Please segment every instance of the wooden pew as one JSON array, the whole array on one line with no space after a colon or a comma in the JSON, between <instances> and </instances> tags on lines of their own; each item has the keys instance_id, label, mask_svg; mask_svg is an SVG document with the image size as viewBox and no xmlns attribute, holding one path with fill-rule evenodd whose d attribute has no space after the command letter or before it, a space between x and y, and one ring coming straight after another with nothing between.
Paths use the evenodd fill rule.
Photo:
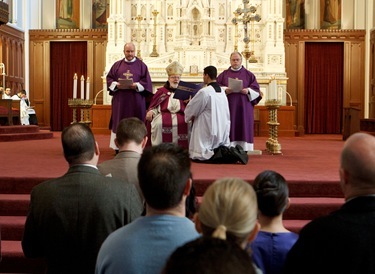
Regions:
<instances>
[{"instance_id":1,"label":"wooden pew","mask_svg":"<svg viewBox=\"0 0 375 274\"><path fill-rule=\"evenodd\" d=\"M20 120L20 110L19 112L20 106L20 102L19 100L5 99L0 99L0 117L4 117L7 118L8 122L8 125L11 126L13 125L13 118L16 117Z\"/></svg>"}]
</instances>

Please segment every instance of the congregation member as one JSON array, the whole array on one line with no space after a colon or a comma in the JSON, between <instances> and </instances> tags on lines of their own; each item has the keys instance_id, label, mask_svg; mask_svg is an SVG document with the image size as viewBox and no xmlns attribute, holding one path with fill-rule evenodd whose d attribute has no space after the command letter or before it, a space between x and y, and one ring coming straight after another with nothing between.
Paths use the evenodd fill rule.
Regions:
<instances>
[{"instance_id":1,"label":"congregation member","mask_svg":"<svg viewBox=\"0 0 375 274\"><path fill-rule=\"evenodd\" d=\"M350 274L365 273L375 273L375 167L375 136L360 132L352 134L346 141L341 152L339 173L340 177L340 186L344 195L345 201L341 208L327 216L320 217L312 221L302 228L297 241L288 254L284 272L289 274L298 273L330 273Z\"/></svg>"},{"instance_id":2,"label":"congregation member","mask_svg":"<svg viewBox=\"0 0 375 274\"><path fill-rule=\"evenodd\" d=\"M12 99L11 89L10 88L6 88L3 95L2 94L2 99Z\"/></svg>"},{"instance_id":3,"label":"congregation member","mask_svg":"<svg viewBox=\"0 0 375 274\"><path fill-rule=\"evenodd\" d=\"M115 231L106 239L101 248L97 259L96 274L114 273L141 274L145 273L152 274L161 272L168 258L176 248L199 237L192 221L185 217L185 205L186 199L189 194L192 182L191 175L191 164L187 150L173 143L164 143L144 149L138 166L139 183L146 202L146 216L139 218L130 224Z\"/></svg>"},{"instance_id":4,"label":"congregation member","mask_svg":"<svg viewBox=\"0 0 375 274\"><path fill-rule=\"evenodd\" d=\"M157 145L164 142L171 142L176 143L184 148L188 148L188 126L184 118L185 107L187 103L182 100L174 98L174 93L178 86L183 72L183 67L179 62L175 61L167 66L166 71L168 75L168 79L164 86L157 89L157 91L153 97L146 115L146 122L148 126L149 140L149 145Z\"/></svg>"},{"instance_id":5,"label":"congregation member","mask_svg":"<svg viewBox=\"0 0 375 274\"><path fill-rule=\"evenodd\" d=\"M228 98L231 124L230 133L230 138L231 146L239 145L246 151L254 151L254 106L257 105L262 98L259 85L254 74L245 68L242 64L242 55L238 52L233 52L230 56L230 67L219 75L216 82L221 86L225 87L225 92ZM229 87L229 78L240 80L242 80L242 90L235 91Z\"/></svg>"},{"instance_id":6,"label":"congregation member","mask_svg":"<svg viewBox=\"0 0 375 274\"><path fill-rule=\"evenodd\" d=\"M125 118L121 120L117 128L116 132L115 145L119 148L119 152L113 159L105 161L98 165L99 170L103 175L123 180L125 182L135 185L143 202L143 195L139 186L137 170L138 163L144 148L147 142L147 132L145 124L142 121L135 117Z\"/></svg>"},{"instance_id":7,"label":"congregation member","mask_svg":"<svg viewBox=\"0 0 375 274\"><path fill-rule=\"evenodd\" d=\"M189 144L189 151L191 159L201 161L209 160L215 154L214 149L223 146L227 147L230 146L229 136L230 124L228 101L226 97L224 89L220 87L216 81L217 73L216 67L212 66L208 66L204 68L203 75L203 81L207 86L198 91L185 108L185 122L193 122Z\"/></svg>"},{"instance_id":8,"label":"congregation member","mask_svg":"<svg viewBox=\"0 0 375 274\"><path fill-rule=\"evenodd\" d=\"M22 246L25 256L29 258L45 257L47 264L47 273L94 273L97 255L101 245L110 233L139 217L143 210L143 205L134 185L124 183L116 179L103 176L96 167L100 154L98 145L90 128L84 124L74 123L62 131L61 138L64 156L69 165L67 173L61 177L43 182L33 188L31 194L30 206L25 225Z\"/></svg>"},{"instance_id":9,"label":"congregation member","mask_svg":"<svg viewBox=\"0 0 375 274\"><path fill-rule=\"evenodd\" d=\"M126 43L124 46L124 58L114 63L106 76L109 93L112 97L112 113L109 127L111 131L110 147L118 151L118 148L114 142L117 127L119 123L123 118L136 117L143 121L146 114L146 101L145 97L152 94L152 83L147 65L141 60L135 56L135 45L132 43Z\"/></svg>"},{"instance_id":10,"label":"congregation member","mask_svg":"<svg viewBox=\"0 0 375 274\"><path fill-rule=\"evenodd\" d=\"M168 260L162 274L189 274L193 273L206 274L256 274L250 257L241 247L229 241L211 237L201 237L182 246L176 249Z\"/></svg>"},{"instance_id":11,"label":"congregation member","mask_svg":"<svg viewBox=\"0 0 375 274\"><path fill-rule=\"evenodd\" d=\"M198 212L195 217L195 224L198 232L201 232L205 236L212 236L238 244L241 248L245 249L248 243L252 242L255 238L259 230L260 226L257 220L257 211L258 211L256 195L252 186L248 183L238 178L223 178L217 180L206 189ZM255 272L259 274L263 272L254 265Z\"/></svg>"},{"instance_id":12,"label":"congregation member","mask_svg":"<svg viewBox=\"0 0 375 274\"><path fill-rule=\"evenodd\" d=\"M253 261L264 273L271 274L279 274L283 273L283 268L287 254L298 238L298 234L291 232L284 227L283 222L283 213L289 206L289 192L287 184L284 177L280 174L271 170L265 170L256 176L253 186L256 193L258 206L258 221L260 224L260 230L253 242L250 243L250 247Z\"/></svg>"}]
</instances>

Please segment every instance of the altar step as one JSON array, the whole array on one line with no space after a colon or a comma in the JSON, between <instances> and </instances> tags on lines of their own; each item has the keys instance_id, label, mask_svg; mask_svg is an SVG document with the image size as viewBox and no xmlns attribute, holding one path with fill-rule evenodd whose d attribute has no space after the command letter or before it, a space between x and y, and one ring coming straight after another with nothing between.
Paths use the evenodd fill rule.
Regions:
<instances>
[{"instance_id":1,"label":"altar step","mask_svg":"<svg viewBox=\"0 0 375 274\"><path fill-rule=\"evenodd\" d=\"M39 126L33 125L18 125L14 126L0 126L0 142L22 141L27 140L35 140L48 139L53 138L53 133L49 131L45 130L40 130Z\"/></svg>"}]
</instances>

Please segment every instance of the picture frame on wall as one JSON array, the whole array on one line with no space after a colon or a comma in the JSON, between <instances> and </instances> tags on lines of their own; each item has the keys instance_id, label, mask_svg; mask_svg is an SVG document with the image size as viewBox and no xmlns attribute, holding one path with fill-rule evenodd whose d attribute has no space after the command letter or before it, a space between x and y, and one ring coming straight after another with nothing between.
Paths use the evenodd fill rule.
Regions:
<instances>
[{"instance_id":1,"label":"picture frame on wall","mask_svg":"<svg viewBox=\"0 0 375 274\"><path fill-rule=\"evenodd\" d=\"M320 28L323 29L341 29L341 0L321 0L320 3Z\"/></svg>"},{"instance_id":2,"label":"picture frame on wall","mask_svg":"<svg viewBox=\"0 0 375 274\"><path fill-rule=\"evenodd\" d=\"M79 29L80 27L80 1L78 0L56 0L56 28L59 29Z\"/></svg>"},{"instance_id":3,"label":"picture frame on wall","mask_svg":"<svg viewBox=\"0 0 375 274\"><path fill-rule=\"evenodd\" d=\"M92 28L95 29L104 29L108 28L107 19L109 15L109 0L92 0Z\"/></svg>"},{"instance_id":4,"label":"picture frame on wall","mask_svg":"<svg viewBox=\"0 0 375 274\"><path fill-rule=\"evenodd\" d=\"M286 25L288 29L305 29L305 1L303 0L288 0L290 1L286 1Z\"/></svg>"}]
</instances>

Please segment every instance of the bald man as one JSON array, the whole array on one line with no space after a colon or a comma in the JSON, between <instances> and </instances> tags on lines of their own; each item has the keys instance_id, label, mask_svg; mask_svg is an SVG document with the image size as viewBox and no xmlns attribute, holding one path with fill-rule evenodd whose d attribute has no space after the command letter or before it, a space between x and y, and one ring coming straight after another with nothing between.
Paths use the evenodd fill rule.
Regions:
<instances>
[{"instance_id":1,"label":"bald man","mask_svg":"<svg viewBox=\"0 0 375 274\"><path fill-rule=\"evenodd\" d=\"M288 255L284 273L307 273L375 273L375 137L365 133L357 133L350 136L344 145L341 155L341 162L339 171L340 177L340 185L344 194L345 202L341 208L327 216L321 217L312 221L302 229L298 240L291 250Z\"/></svg>"}]
</instances>

